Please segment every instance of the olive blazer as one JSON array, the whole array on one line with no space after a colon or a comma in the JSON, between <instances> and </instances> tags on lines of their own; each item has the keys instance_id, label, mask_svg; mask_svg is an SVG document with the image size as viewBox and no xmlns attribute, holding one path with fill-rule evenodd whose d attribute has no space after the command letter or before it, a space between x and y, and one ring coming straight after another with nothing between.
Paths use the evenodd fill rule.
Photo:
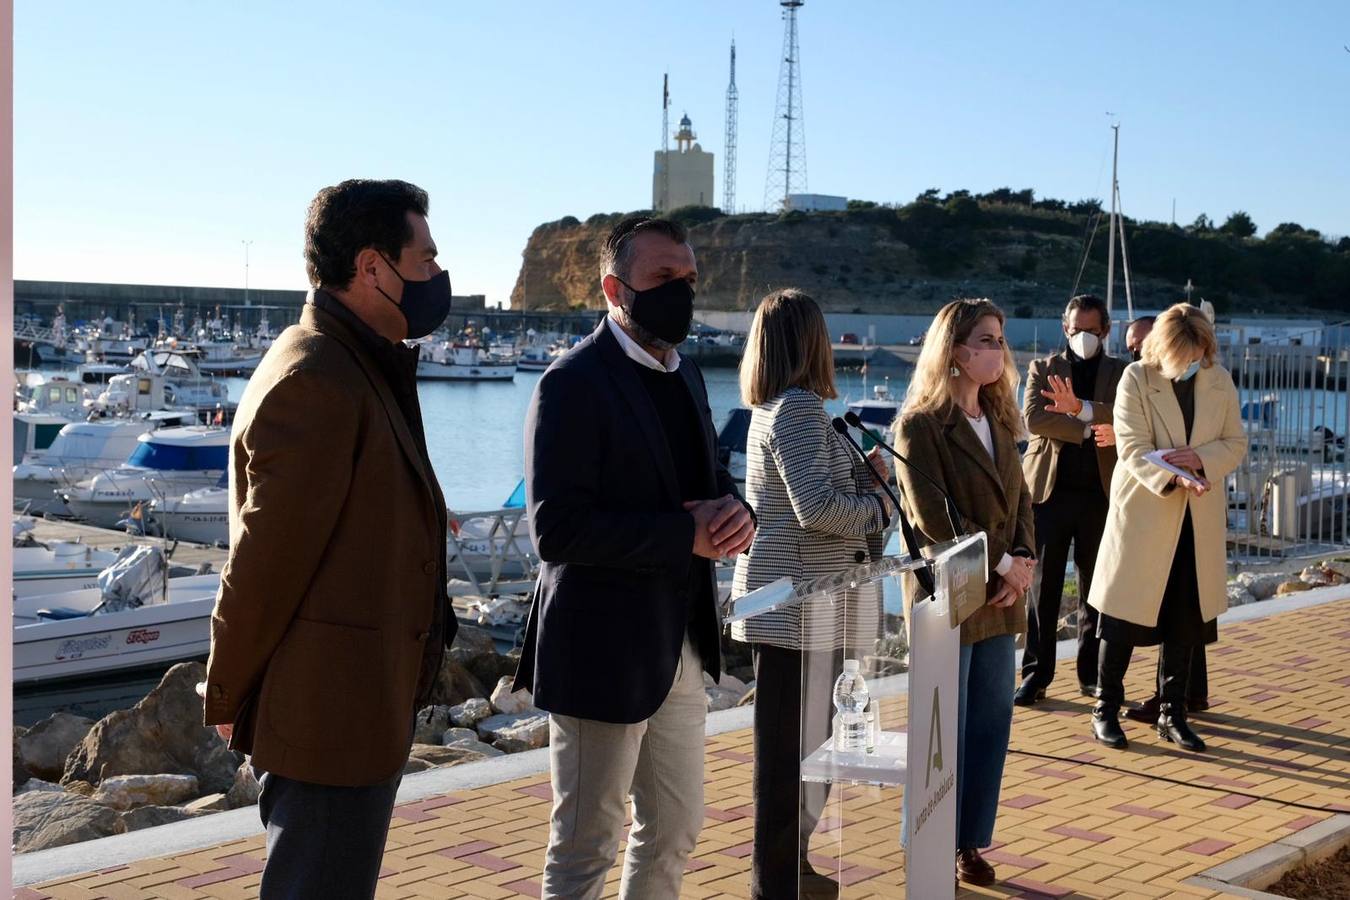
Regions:
<instances>
[{"instance_id":1,"label":"olive blazer","mask_svg":"<svg viewBox=\"0 0 1350 900\"><path fill-rule=\"evenodd\" d=\"M989 422L996 452L993 459L961 411L952 403L936 413L905 413L896 421L895 448L918 468L944 486L961 514L968 533L986 532L989 570L988 593L991 597L1001 583L994 570L1005 553L1031 556L1035 545L1030 493L1024 478L1015 435L990 415ZM921 547L954 539L942 493L901 463L896 466L897 478L903 490L902 500ZM1019 635L1026 627L1025 595L1005 609L986 605L961 624L961 643L969 644L1004 634ZM905 582L906 614L918 583L908 575Z\"/></svg>"},{"instance_id":2,"label":"olive blazer","mask_svg":"<svg viewBox=\"0 0 1350 900\"><path fill-rule=\"evenodd\" d=\"M1024 418L1031 437L1022 463L1024 475L1031 491L1033 504L1045 503L1053 492L1061 448L1067 443L1080 444L1084 439L1084 422L1074 417L1047 411L1048 401L1040 393L1049 387L1049 376L1054 375L1067 379L1071 378L1071 363L1065 351L1030 362L1024 394ZM1129 361L1105 355L1103 350L1091 396L1093 424L1112 424L1113 406L1119 381ZM1116 447L1097 447L1096 453L1103 494L1109 496L1111 479L1117 458Z\"/></svg>"}]
</instances>

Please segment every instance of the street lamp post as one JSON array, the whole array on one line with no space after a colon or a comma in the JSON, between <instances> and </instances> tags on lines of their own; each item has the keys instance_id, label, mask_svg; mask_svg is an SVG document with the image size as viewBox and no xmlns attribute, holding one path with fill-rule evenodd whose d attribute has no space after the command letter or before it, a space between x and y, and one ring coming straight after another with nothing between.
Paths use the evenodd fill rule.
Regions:
<instances>
[{"instance_id":1,"label":"street lamp post","mask_svg":"<svg viewBox=\"0 0 1350 900\"><path fill-rule=\"evenodd\" d=\"M249 248L253 242L252 240L241 240L241 245L243 246L245 259L244 272L244 294L245 306L251 306L249 295Z\"/></svg>"}]
</instances>

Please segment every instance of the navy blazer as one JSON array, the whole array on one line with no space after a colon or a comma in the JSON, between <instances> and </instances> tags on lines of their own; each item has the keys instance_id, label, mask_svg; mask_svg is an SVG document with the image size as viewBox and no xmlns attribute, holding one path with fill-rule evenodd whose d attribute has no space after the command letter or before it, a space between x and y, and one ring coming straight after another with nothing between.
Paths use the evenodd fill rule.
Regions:
<instances>
[{"instance_id":1,"label":"navy blazer","mask_svg":"<svg viewBox=\"0 0 1350 900\"><path fill-rule=\"evenodd\" d=\"M548 369L535 388L525 424L525 474L530 530L542 561L515 681L517 688L532 689L536 706L553 713L614 723L636 723L651 717L663 703L673 683L689 621L690 583L706 584L691 628L706 671L720 677L720 620L712 561L693 557L694 520L683 508L674 463L659 415L617 339L603 320L597 329ZM708 485L716 486L713 497L740 493L716 453L716 440L703 376L691 359L683 358L679 368L700 415ZM703 581L689 577L691 560L707 572Z\"/></svg>"}]
</instances>

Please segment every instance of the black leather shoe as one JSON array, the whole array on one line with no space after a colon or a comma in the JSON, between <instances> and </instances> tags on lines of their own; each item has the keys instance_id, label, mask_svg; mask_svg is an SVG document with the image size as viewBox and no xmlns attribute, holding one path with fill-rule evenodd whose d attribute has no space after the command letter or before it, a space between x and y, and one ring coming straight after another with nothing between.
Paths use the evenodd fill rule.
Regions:
<instances>
[{"instance_id":1,"label":"black leather shoe","mask_svg":"<svg viewBox=\"0 0 1350 900\"><path fill-rule=\"evenodd\" d=\"M1037 685L1029 677L1016 689L1013 699L1013 705L1027 707L1032 706L1046 697L1046 689Z\"/></svg>"},{"instance_id":2,"label":"black leather shoe","mask_svg":"<svg viewBox=\"0 0 1350 900\"><path fill-rule=\"evenodd\" d=\"M1096 685L1091 685L1083 682L1079 682L1079 689L1082 696L1096 699L1098 695Z\"/></svg>"},{"instance_id":3,"label":"black leather shoe","mask_svg":"<svg viewBox=\"0 0 1350 900\"><path fill-rule=\"evenodd\" d=\"M1161 698L1156 693L1141 705L1127 709L1123 715L1130 720L1153 726L1158 720Z\"/></svg>"},{"instance_id":4,"label":"black leather shoe","mask_svg":"<svg viewBox=\"0 0 1350 900\"><path fill-rule=\"evenodd\" d=\"M1204 752L1207 746L1191 729L1186 720L1185 710L1176 704L1165 703L1161 705L1156 727L1159 737L1175 744L1186 750L1194 752Z\"/></svg>"},{"instance_id":5,"label":"black leather shoe","mask_svg":"<svg viewBox=\"0 0 1350 900\"><path fill-rule=\"evenodd\" d=\"M958 850L956 862L956 872L959 881L972 885L981 887L993 885L997 879L993 868L980 854L976 848L970 848L962 850Z\"/></svg>"},{"instance_id":6,"label":"black leather shoe","mask_svg":"<svg viewBox=\"0 0 1350 900\"><path fill-rule=\"evenodd\" d=\"M839 893L839 886L837 882L823 874L816 872L806 860L801 860L799 874L799 899L804 900L837 900Z\"/></svg>"},{"instance_id":7,"label":"black leather shoe","mask_svg":"<svg viewBox=\"0 0 1350 900\"><path fill-rule=\"evenodd\" d=\"M1113 749L1125 749L1129 744L1118 720L1119 707L1111 705L1106 705L1099 702L1092 712L1092 726L1094 735L1097 741Z\"/></svg>"}]
</instances>

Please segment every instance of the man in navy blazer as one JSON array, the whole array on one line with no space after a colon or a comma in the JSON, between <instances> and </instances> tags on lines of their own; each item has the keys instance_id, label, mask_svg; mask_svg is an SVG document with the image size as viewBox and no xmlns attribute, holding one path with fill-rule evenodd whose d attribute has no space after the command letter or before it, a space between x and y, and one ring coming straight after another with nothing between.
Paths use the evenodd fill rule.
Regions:
<instances>
[{"instance_id":1,"label":"man in navy blazer","mask_svg":"<svg viewBox=\"0 0 1350 900\"><path fill-rule=\"evenodd\" d=\"M573 899L599 897L622 836L628 795L633 797L633 819L620 892L622 898L675 898L703 821L704 672L719 678L721 628L712 560L744 552L753 540L754 520L718 457L706 388L699 369L675 350L690 328L697 267L683 227L666 219L631 217L612 230L601 252L602 287L611 309L599 328L542 375L532 399L525 428L528 510L532 534L542 560L516 684L533 690L536 705L550 713L551 770L554 798L542 896Z\"/></svg>"}]
</instances>

